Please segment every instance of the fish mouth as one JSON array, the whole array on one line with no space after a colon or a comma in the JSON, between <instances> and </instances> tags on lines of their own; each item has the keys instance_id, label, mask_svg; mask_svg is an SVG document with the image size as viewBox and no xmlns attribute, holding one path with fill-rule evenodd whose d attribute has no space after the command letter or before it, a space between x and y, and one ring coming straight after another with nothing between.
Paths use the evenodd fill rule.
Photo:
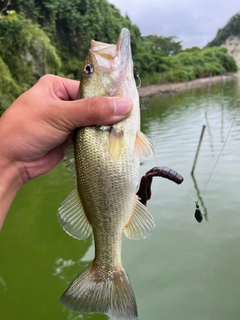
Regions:
<instances>
[{"instance_id":1,"label":"fish mouth","mask_svg":"<svg viewBox=\"0 0 240 320\"><path fill-rule=\"evenodd\" d=\"M90 50L95 57L97 62L98 66L112 71L120 65L122 69L125 69L129 63L132 56L131 53L131 37L130 33L128 29L124 28L121 32L118 39L117 44L109 44L92 40Z\"/></svg>"},{"instance_id":2,"label":"fish mouth","mask_svg":"<svg viewBox=\"0 0 240 320\"><path fill-rule=\"evenodd\" d=\"M119 55L120 55L123 57L127 58L131 57L131 37L130 33L128 29L124 28L121 32L119 36L118 42L117 42L116 46L118 54Z\"/></svg>"}]
</instances>

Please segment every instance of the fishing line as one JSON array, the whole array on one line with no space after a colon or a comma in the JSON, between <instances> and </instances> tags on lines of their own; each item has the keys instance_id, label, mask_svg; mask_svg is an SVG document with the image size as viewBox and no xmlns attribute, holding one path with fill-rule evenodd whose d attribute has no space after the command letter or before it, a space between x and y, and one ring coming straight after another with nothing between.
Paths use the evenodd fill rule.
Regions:
<instances>
[{"instance_id":1,"label":"fishing line","mask_svg":"<svg viewBox=\"0 0 240 320\"><path fill-rule=\"evenodd\" d=\"M140 104L140 109L144 110L146 120L149 125L149 120L147 115L146 108L144 104L144 102L143 98L139 98ZM137 89L139 89L141 86L142 82L138 72L136 68L134 67L133 69L134 73L134 77L138 79L139 82L138 85L136 84ZM148 137L148 138L154 148L153 138L152 140L151 133L150 134ZM156 166L158 166L156 154L156 152L154 152L154 155ZM131 39L131 43L134 43L134 39L131 33L130 35ZM154 150L156 150L155 147Z\"/></svg>"},{"instance_id":2,"label":"fishing line","mask_svg":"<svg viewBox=\"0 0 240 320\"><path fill-rule=\"evenodd\" d=\"M236 112L232 121L229 129L225 140L219 154L211 172L204 188L201 200L203 200L207 187L213 175L215 169L223 152L224 149L229 137L233 126L238 114L239 110L239 105L238 103ZM194 199L188 191L188 195L195 201L196 208L195 213L195 217L198 222L201 222L202 220L202 215L201 211L199 207L199 201Z\"/></svg>"},{"instance_id":3,"label":"fishing line","mask_svg":"<svg viewBox=\"0 0 240 320\"><path fill-rule=\"evenodd\" d=\"M188 195L192 198L192 200L196 202L195 198L188 192L187 191Z\"/></svg>"},{"instance_id":4,"label":"fishing line","mask_svg":"<svg viewBox=\"0 0 240 320\"><path fill-rule=\"evenodd\" d=\"M145 116L147 124L149 125L149 119L147 113L147 108L145 106L144 100L143 98L139 98L140 104L140 109L144 111ZM138 83L137 89L141 87L141 79L138 72L136 68L134 68L134 75L139 81L139 85ZM152 136L151 132L148 137L148 138L154 148L154 145L153 140L151 136ZM153 153L154 155L156 166L158 166L157 158L156 156L156 152ZM154 150L156 150L155 147Z\"/></svg>"},{"instance_id":5,"label":"fishing line","mask_svg":"<svg viewBox=\"0 0 240 320\"><path fill-rule=\"evenodd\" d=\"M236 119L239 109L238 110L239 105L237 108L237 110L234 117L230 127L228 133L224 142L221 150L215 163L211 172L208 180L206 184L203 192L203 197L205 193L205 192L210 181L215 169L220 158L223 152L225 146L229 137L231 131L234 123Z\"/></svg>"},{"instance_id":6,"label":"fishing line","mask_svg":"<svg viewBox=\"0 0 240 320\"><path fill-rule=\"evenodd\" d=\"M147 124L149 125L150 123L147 113L147 107L146 109L145 104L143 98L141 98L141 108L144 112ZM148 138L150 141L154 149L154 153L153 154L156 165L157 167L158 165L156 150L156 147L155 149L154 145L151 132L150 133L148 137Z\"/></svg>"}]
</instances>

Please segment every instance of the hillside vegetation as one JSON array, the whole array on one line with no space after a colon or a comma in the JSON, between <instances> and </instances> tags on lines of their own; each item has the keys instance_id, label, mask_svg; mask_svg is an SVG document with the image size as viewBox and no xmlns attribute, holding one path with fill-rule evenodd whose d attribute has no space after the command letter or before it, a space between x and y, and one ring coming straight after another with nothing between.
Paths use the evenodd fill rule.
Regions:
<instances>
[{"instance_id":1,"label":"hillside vegetation","mask_svg":"<svg viewBox=\"0 0 240 320\"><path fill-rule=\"evenodd\" d=\"M218 32L216 36L212 41L208 43L207 47L220 46L231 36L240 36L240 12L232 17L224 28L218 30Z\"/></svg>"},{"instance_id":2,"label":"hillside vegetation","mask_svg":"<svg viewBox=\"0 0 240 320\"><path fill-rule=\"evenodd\" d=\"M167 83L182 82L204 77L208 77L210 74L214 76L215 75L225 74L228 72L237 72L237 66L234 60L227 52L227 48L217 47L209 48L201 50L198 48L189 49L170 56L160 51L159 52L155 51L148 54L147 49L142 56L137 56L135 61L137 66L141 71L140 75L144 84L156 84Z\"/></svg>"},{"instance_id":3,"label":"hillside vegetation","mask_svg":"<svg viewBox=\"0 0 240 320\"><path fill-rule=\"evenodd\" d=\"M79 79L84 60L88 50L91 39L115 44L122 28L129 28L133 39L132 44L133 60L143 84L186 81L201 77L236 71L237 67L233 58L228 55L226 49L217 47L200 50L196 47L183 51L181 44L175 37L166 37L155 35L142 37L138 27L132 23L128 16L123 17L119 10L105 0L73 0L69 1L63 0L10 0L2 0L0 4L0 72L1 76L0 83L0 113L22 92L31 87L44 73L52 73L71 78Z\"/></svg>"}]
</instances>

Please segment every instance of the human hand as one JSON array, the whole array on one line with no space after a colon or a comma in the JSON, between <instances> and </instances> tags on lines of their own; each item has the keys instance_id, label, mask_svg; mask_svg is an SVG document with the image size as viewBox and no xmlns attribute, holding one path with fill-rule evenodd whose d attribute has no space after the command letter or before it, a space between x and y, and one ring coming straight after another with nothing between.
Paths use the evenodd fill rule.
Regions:
<instances>
[{"instance_id":1,"label":"human hand","mask_svg":"<svg viewBox=\"0 0 240 320\"><path fill-rule=\"evenodd\" d=\"M98 97L86 99L76 100L79 86L79 82L51 75L46 75L39 80L36 85L16 99L10 107L5 112L0 119L0 196L7 191L13 194L13 198L22 185L30 179L50 171L55 165L61 161L63 154L63 145L73 130L78 127L92 125L108 125L119 121L126 117L131 110L131 103L128 99L108 97ZM1 227L1 216L0 218L0 229Z\"/></svg>"}]
</instances>

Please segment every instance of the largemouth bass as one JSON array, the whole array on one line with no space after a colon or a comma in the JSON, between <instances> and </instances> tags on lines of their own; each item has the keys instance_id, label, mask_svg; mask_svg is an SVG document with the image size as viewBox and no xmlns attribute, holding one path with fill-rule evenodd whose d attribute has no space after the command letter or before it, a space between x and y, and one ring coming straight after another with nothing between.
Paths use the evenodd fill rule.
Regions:
<instances>
[{"instance_id":1,"label":"largemouth bass","mask_svg":"<svg viewBox=\"0 0 240 320\"><path fill-rule=\"evenodd\" d=\"M144 238L150 235L155 225L152 217L136 195L139 183L139 175L140 157L151 155L153 150L152 145L140 130L140 116L139 99L133 73L133 66L130 42L130 34L127 29L123 29L116 45L99 42L92 40L82 73L79 94L80 99L97 96L121 96L131 99L133 103L133 108L129 117L111 126L92 126L75 129L73 142L74 146L74 157L70 146L66 152L65 159L68 168L76 182L76 186L65 199L59 208L58 215L59 222L67 233L78 239L86 239L93 232L95 247L95 257L92 263L73 282L61 297L61 302L69 309L80 312L103 313L114 319L137 319L137 308L134 294L127 274L122 264L121 257L122 238L124 232L127 237L134 239Z\"/></svg>"}]
</instances>

